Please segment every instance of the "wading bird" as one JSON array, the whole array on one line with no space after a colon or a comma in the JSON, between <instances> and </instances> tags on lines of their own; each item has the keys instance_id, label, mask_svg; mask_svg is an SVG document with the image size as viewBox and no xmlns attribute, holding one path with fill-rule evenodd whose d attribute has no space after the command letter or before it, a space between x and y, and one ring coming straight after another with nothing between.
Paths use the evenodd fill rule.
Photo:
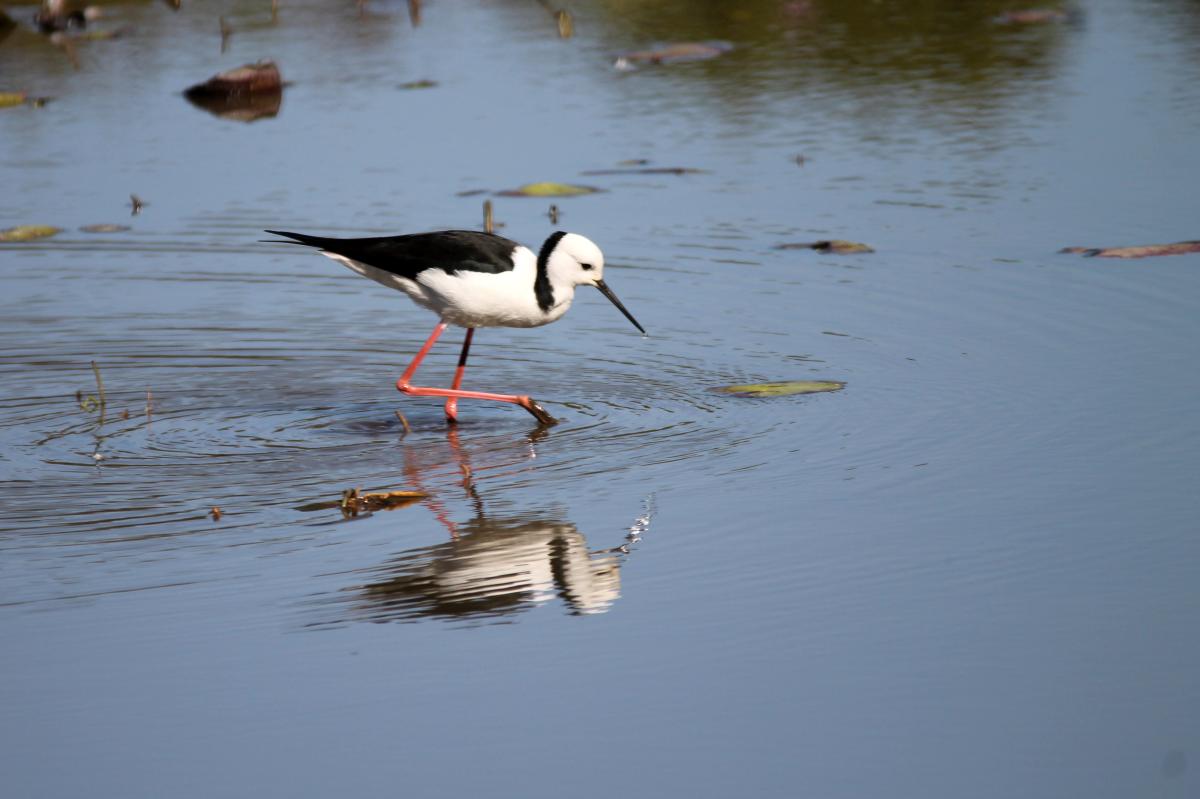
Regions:
<instances>
[{"instance_id":1,"label":"wading bird","mask_svg":"<svg viewBox=\"0 0 1200 799\"><path fill-rule=\"evenodd\" d=\"M397 388L406 395L446 397L445 412L448 422L457 422L457 401L461 398L514 403L526 409L545 425L556 421L529 396L460 390L475 327L537 327L556 321L569 309L577 286L596 286L645 336L645 330L606 285L603 277L604 258L598 246L582 235L558 231L548 237L537 255L523 245L495 234L455 230L384 237L336 238L272 230L265 231L314 248L359 274L405 293L416 303L440 316L439 323L397 382ZM467 329L451 389L411 385L415 371L450 323Z\"/></svg>"}]
</instances>

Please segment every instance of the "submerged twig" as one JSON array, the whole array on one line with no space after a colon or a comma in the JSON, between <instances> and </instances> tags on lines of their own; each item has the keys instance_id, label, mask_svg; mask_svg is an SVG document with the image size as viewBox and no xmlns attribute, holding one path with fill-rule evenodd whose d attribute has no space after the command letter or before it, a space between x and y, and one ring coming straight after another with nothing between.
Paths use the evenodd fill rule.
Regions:
<instances>
[{"instance_id":1,"label":"submerged twig","mask_svg":"<svg viewBox=\"0 0 1200 799\"><path fill-rule=\"evenodd\" d=\"M396 410L395 414L402 426L404 435L407 436L411 431L411 427L405 416L398 410Z\"/></svg>"},{"instance_id":2,"label":"submerged twig","mask_svg":"<svg viewBox=\"0 0 1200 799\"><path fill-rule=\"evenodd\" d=\"M484 223L483 224L485 232L490 233L494 232L493 206L491 200L485 200L483 204Z\"/></svg>"}]
</instances>

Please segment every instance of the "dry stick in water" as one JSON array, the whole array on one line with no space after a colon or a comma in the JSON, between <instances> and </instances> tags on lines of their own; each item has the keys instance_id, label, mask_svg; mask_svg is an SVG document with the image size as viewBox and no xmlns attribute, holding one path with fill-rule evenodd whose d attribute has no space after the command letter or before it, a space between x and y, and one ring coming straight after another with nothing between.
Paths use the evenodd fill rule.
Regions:
<instances>
[{"instance_id":1,"label":"dry stick in water","mask_svg":"<svg viewBox=\"0 0 1200 799\"><path fill-rule=\"evenodd\" d=\"M106 405L106 399L104 387L98 366L94 360L91 362L91 366L94 373L98 388L99 396L99 403L102 416Z\"/></svg>"},{"instance_id":2,"label":"dry stick in water","mask_svg":"<svg viewBox=\"0 0 1200 799\"><path fill-rule=\"evenodd\" d=\"M483 205L484 219L484 230L488 233L493 233L494 229L493 208L490 200L485 200Z\"/></svg>"},{"instance_id":3,"label":"dry stick in water","mask_svg":"<svg viewBox=\"0 0 1200 799\"><path fill-rule=\"evenodd\" d=\"M153 400L151 390L148 388L146 392L146 406L145 408L148 425L150 423L152 414Z\"/></svg>"}]
</instances>

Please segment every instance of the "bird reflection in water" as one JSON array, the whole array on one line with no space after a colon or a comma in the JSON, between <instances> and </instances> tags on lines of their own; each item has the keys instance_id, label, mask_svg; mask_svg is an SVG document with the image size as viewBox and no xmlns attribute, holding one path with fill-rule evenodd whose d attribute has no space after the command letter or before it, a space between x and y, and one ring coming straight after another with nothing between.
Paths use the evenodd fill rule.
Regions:
<instances>
[{"instance_id":1,"label":"bird reflection in water","mask_svg":"<svg viewBox=\"0 0 1200 799\"><path fill-rule=\"evenodd\" d=\"M609 549L589 550L587 540L574 524L548 514L494 516L486 512L475 478L491 471L510 473L515 465L509 455L503 455L503 462L483 464L474 469L459 442L456 428L448 429L451 463L443 456L431 459L431 447L406 447L404 474L412 486L430 494L423 502L449 531L449 541L410 549L367 571L368 581L345 589L340 598L342 621L417 621L429 618L496 623L560 597L572 615L588 615L606 612L620 596L620 571L623 563L648 527L653 513L653 497L646 498L641 515L628 526L620 544ZM462 524L453 522L436 489L431 490L422 479L446 474L455 467L462 476L461 487L474 510L474 517ZM527 441L524 462L532 457L538 433Z\"/></svg>"}]
</instances>

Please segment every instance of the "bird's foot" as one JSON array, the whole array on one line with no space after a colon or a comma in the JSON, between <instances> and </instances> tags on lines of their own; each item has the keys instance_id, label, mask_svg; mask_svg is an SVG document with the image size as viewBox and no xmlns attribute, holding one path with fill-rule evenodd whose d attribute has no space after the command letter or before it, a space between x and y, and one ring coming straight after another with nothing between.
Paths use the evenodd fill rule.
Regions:
<instances>
[{"instance_id":1,"label":"bird's foot","mask_svg":"<svg viewBox=\"0 0 1200 799\"><path fill-rule=\"evenodd\" d=\"M447 423L452 425L458 423L457 414L457 397L450 397L446 400L445 407L445 414Z\"/></svg>"},{"instance_id":2,"label":"bird's foot","mask_svg":"<svg viewBox=\"0 0 1200 799\"><path fill-rule=\"evenodd\" d=\"M531 413L541 425L547 426L556 425L559 421L552 416L541 406L529 396L522 396L517 398L517 403Z\"/></svg>"}]
</instances>

